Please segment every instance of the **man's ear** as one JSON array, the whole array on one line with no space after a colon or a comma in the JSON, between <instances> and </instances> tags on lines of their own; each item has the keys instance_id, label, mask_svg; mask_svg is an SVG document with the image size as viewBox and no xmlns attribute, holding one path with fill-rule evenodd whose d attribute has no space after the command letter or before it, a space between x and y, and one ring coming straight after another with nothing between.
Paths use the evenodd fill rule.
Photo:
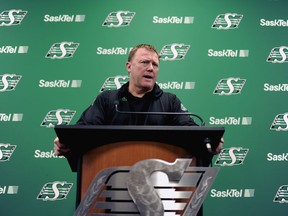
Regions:
<instances>
[{"instance_id":1,"label":"man's ear","mask_svg":"<svg viewBox=\"0 0 288 216\"><path fill-rule=\"evenodd\" d=\"M127 61L126 64L126 68L128 72L129 74L131 70L131 63Z\"/></svg>"}]
</instances>

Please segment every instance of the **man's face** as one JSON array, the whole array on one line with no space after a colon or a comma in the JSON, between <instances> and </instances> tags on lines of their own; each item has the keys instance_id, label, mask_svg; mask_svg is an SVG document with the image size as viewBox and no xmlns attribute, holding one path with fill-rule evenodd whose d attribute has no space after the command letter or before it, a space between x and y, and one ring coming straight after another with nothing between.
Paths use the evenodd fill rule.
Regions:
<instances>
[{"instance_id":1,"label":"man's face","mask_svg":"<svg viewBox=\"0 0 288 216\"><path fill-rule=\"evenodd\" d=\"M148 91L152 90L157 79L159 66L159 61L158 56L155 52L148 50L144 48L139 48L136 52L134 56L131 60L131 61L126 63L126 67L128 72L130 75L130 86L131 84L134 89L141 89L147 91Z\"/></svg>"}]
</instances>

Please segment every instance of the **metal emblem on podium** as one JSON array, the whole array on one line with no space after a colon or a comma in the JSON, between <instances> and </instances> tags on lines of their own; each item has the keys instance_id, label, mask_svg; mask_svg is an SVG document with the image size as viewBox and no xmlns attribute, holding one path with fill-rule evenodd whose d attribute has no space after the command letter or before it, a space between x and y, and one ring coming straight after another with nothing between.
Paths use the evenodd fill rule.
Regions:
<instances>
[{"instance_id":1,"label":"metal emblem on podium","mask_svg":"<svg viewBox=\"0 0 288 216\"><path fill-rule=\"evenodd\" d=\"M73 216L83 216L87 215L100 216L119 216L123 215L136 216L196 216L218 172L219 168L205 167L198 167L190 166L192 159L177 159L172 163L157 159L146 159L138 162L130 167L112 167L104 170L97 174L91 183L84 197L75 212Z\"/></svg>"}]
</instances>

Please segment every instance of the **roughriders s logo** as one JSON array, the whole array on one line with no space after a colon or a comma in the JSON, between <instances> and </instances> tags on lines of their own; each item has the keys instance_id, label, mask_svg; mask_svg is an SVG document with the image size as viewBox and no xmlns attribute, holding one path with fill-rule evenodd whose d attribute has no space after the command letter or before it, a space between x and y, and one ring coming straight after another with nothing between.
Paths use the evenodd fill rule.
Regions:
<instances>
[{"instance_id":1,"label":"roughriders s logo","mask_svg":"<svg viewBox=\"0 0 288 216\"><path fill-rule=\"evenodd\" d=\"M10 91L15 90L16 85L18 84L22 76L14 74L3 74L5 75L0 75L0 92Z\"/></svg>"},{"instance_id":2,"label":"roughriders s logo","mask_svg":"<svg viewBox=\"0 0 288 216\"><path fill-rule=\"evenodd\" d=\"M283 185L280 187L279 188L275 196L273 201L276 202L283 204L284 203L288 204L288 185Z\"/></svg>"},{"instance_id":3,"label":"roughriders s logo","mask_svg":"<svg viewBox=\"0 0 288 216\"><path fill-rule=\"evenodd\" d=\"M165 61L167 60L171 61L178 60L183 60L185 57L190 47L190 45L188 45L181 43L172 43L174 44L170 44L163 46L160 52L160 59Z\"/></svg>"},{"instance_id":4,"label":"roughriders s logo","mask_svg":"<svg viewBox=\"0 0 288 216\"><path fill-rule=\"evenodd\" d=\"M275 118L270 128L270 130L283 131L288 131L288 112L283 114L278 114Z\"/></svg>"},{"instance_id":5,"label":"roughriders s logo","mask_svg":"<svg viewBox=\"0 0 288 216\"><path fill-rule=\"evenodd\" d=\"M288 61L288 46L281 46L279 47L274 47L271 51L266 61L268 62L275 63L287 63Z\"/></svg>"},{"instance_id":6,"label":"roughriders s logo","mask_svg":"<svg viewBox=\"0 0 288 216\"><path fill-rule=\"evenodd\" d=\"M80 44L79 43L69 42L62 42L58 43L54 43L51 47L47 54L46 54L45 58L55 59L72 58L77 49Z\"/></svg>"},{"instance_id":7,"label":"roughriders s logo","mask_svg":"<svg viewBox=\"0 0 288 216\"><path fill-rule=\"evenodd\" d=\"M100 92L102 92L106 90L114 90L119 89L122 85L128 81L129 77L127 76L119 76L121 75L113 77L108 77L105 81L100 90Z\"/></svg>"},{"instance_id":8,"label":"roughriders s logo","mask_svg":"<svg viewBox=\"0 0 288 216\"><path fill-rule=\"evenodd\" d=\"M226 148L222 150L217 159L215 162L216 165L225 166L231 166L238 165L242 165L249 150L249 149L244 148L240 147L233 147L229 148Z\"/></svg>"},{"instance_id":9,"label":"roughriders s logo","mask_svg":"<svg viewBox=\"0 0 288 216\"><path fill-rule=\"evenodd\" d=\"M67 196L73 185L73 183L68 183L65 181L57 181L53 182L49 182L44 185L39 194L37 197L37 199L45 201L54 201L66 199Z\"/></svg>"},{"instance_id":10,"label":"roughriders s logo","mask_svg":"<svg viewBox=\"0 0 288 216\"><path fill-rule=\"evenodd\" d=\"M11 9L13 10L8 10L1 12L0 17L0 26L7 26L16 25L20 25L24 18L27 13L27 11L19 10Z\"/></svg>"},{"instance_id":11,"label":"roughriders s logo","mask_svg":"<svg viewBox=\"0 0 288 216\"><path fill-rule=\"evenodd\" d=\"M0 143L0 162L5 162L10 160L11 156L16 148L16 145L6 144Z\"/></svg>"},{"instance_id":12,"label":"roughriders s logo","mask_svg":"<svg viewBox=\"0 0 288 216\"><path fill-rule=\"evenodd\" d=\"M222 79L219 81L213 93L214 94L223 95L227 95L240 94L244 85L246 81L246 79L243 79L231 77L230 78Z\"/></svg>"},{"instance_id":13,"label":"roughriders s logo","mask_svg":"<svg viewBox=\"0 0 288 216\"><path fill-rule=\"evenodd\" d=\"M40 126L49 127L47 128L53 127L56 125L69 125L69 124L71 121L76 112L77 111L66 109L59 109L57 110L53 110L48 112L41 124Z\"/></svg>"},{"instance_id":14,"label":"roughriders s logo","mask_svg":"<svg viewBox=\"0 0 288 216\"><path fill-rule=\"evenodd\" d=\"M218 30L224 29L222 30L234 29L238 28L239 25L243 17L243 15L235 13L227 13L225 14L221 14L217 16L211 28L214 28Z\"/></svg>"},{"instance_id":15,"label":"roughriders s logo","mask_svg":"<svg viewBox=\"0 0 288 216\"><path fill-rule=\"evenodd\" d=\"M136 13L137 12L123 11L116 11L118 12L113 12L109 13L109 14L103 23L102 26L111 27L125 27L129 26Z\"/></svg>"}]
</instances>

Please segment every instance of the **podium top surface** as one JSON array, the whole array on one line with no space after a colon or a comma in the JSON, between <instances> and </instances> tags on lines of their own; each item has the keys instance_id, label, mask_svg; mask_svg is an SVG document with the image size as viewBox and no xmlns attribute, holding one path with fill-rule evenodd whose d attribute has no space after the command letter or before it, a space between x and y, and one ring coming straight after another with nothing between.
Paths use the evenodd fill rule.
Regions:
<instances>
[{"instance_id":1,"label":"podium top surface","mask_svg":"<svg viewBox=\"0 0 288 216\"><path fill-rule=\"evenodd\" d=\"M149 141L158 142L176 145L179 145L180 141L186 147L190 146L191 147L203 143L206 138L209 139L212 146L218 144L225 131L224 127L191 126L161 126L115 125L61 125L57 125L54 129L61 143L62 143L68 146L73 150L79 151L79 148L85 148L84 152L94 147L110 143L130 141Z\"/></svg>"}]
</instances>

